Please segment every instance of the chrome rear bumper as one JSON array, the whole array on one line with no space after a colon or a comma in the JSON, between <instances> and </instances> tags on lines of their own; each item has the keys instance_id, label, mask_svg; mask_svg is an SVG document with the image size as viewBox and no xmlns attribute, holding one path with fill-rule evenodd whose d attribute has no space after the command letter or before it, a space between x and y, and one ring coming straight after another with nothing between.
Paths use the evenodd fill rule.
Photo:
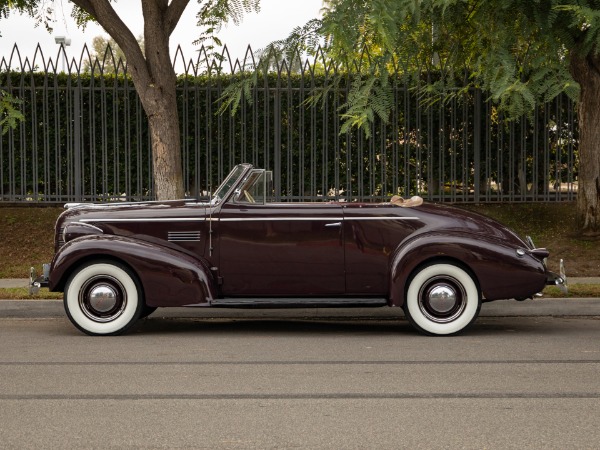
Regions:
<instances>
[{"instance_id":1,"label":"chrome rear bumper","mask_svg":"<svg viewBox=\"0 0 600 450\"><path fill-rule=\"evenodd\" d=\"M42 275L38 276L36 274L35 268L31 267L30 269L29 282L29 295L35 295L39 292L40 288L49 286L49 278L50 264L42 264Z\"/></svg>"},{"instance_id":2,"label":"chrome rear bumper","mask_svg":"<svg viewBox=\"0 0 600 450\"><path fill-rule=\"evenodd\" d=\"M546 285L554 285L558 287L563 293L568 294L568 287L567 278L564 266L564 262L562 258L560 261L559 275L552 272L548 271L547 282L546 280Z\"/></svg>"}]
</instances>

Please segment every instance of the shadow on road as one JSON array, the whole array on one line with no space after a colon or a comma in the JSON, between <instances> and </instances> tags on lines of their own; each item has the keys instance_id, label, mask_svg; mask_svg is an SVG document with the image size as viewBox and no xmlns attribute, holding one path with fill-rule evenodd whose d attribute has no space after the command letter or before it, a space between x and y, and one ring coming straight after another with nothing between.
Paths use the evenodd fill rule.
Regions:
<instances>
[{"instance_id":1,"label":"shadow on road","mask_svg":"<svg viewBox=\"0 0 600 450\"><path fill-rule=\"evenodd\" d=\"M136 324L128 333L139 335L178 334L182 333L220 335L246 333L256 335L279 335L283 336L296 335L312 335L316 334L336 336L343 335L353 336L360 335L407 336L422 336L403 317L386 319L344 318L262 318L258 319L236 318L171 318L151 317ZM561 323L560 329L561 335L569 331L568 323L572 322L572 331L577 333L579 326L575 318L546 318L534 320L530 318L516 318L479 318L467 331L455 337L503 336L517 334L527 335L540 334L557 335L557 321Z\"/></svg>"},{"instance_id":2,"label":"shadow on road","mask_svg":"<svg viewBox=\"0 0 600 450\"><path fill-rule=\"evenodd\" d=\"M396 335L401 334L415 334L409 323L402 319L393 320L337 319L238 319L172 318L151 317L136 324L129 333L141 334L200 333L220 334L237 333L246 333L271 335L310 334L318 333L331 335L348 334L352 335L361 334L365 335L382 334Z\"/></svg>"}]
</instances>

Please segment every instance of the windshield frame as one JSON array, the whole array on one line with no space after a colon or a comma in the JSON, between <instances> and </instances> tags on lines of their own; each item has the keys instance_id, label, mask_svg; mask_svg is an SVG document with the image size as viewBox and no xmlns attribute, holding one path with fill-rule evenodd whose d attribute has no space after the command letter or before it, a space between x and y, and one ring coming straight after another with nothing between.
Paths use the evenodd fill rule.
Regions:
<instances>
[{"instance_id":1,"label":"windshield frame","mask_svg":"<svg viewBox=\"0 0 600 450\"><path fill-rule=\"evenodd\" d=\"M252 169L253 166L249 164L239 164L235 166L213 194L212 194L210 202L211 205L216 205L227 199L230 194L234 189L245 174L247 170Z\"/></svg>"}]
</instances>

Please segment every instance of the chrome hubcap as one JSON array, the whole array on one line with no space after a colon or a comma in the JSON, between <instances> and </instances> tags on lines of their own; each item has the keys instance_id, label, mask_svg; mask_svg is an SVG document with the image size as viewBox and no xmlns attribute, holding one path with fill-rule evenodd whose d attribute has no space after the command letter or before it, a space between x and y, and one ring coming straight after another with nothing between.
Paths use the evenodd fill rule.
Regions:
<instances>
[{"instance_id":1,"label":"chrome hubcap","mask_svg":"<svg viewBox=\"0 0 600 450\"><path fill-rule=\"evenodd\" d=\"M115 307L118 298L118 294L112 286L105 284L98 284L91 289L89 294L90 300L90 304L93 309L102 313L108 312Z\"/></svg>"},{"instance_id":2,"label":"chrome hubcap","mask_svg":"<svg viewBox=\"0 0 600 450\"><path fill-rule=\"evenodd\" d=\"M428 301L431 306L434 310L442 313L446 313L452 309L455 305L457 296L455 291L450 285L444 284L440 284L442 285L437 285L430 289L428 293Z\"/></svg>"},{"instance_id":3,"label":"chrome hubcap","mask_svg":"<svg viewBox=\"0 0 600 450\"><path fill-rule=\"evenodd\" d=\"M108 322L114 320L121 315L127 303L127 298L124 287L116 278L105 275L101 275L89 279L82 287L79 294L79 304L82 311L88 318L96 322Z\"/></svg>"},{"instance_id":4,"label":"chrome hubcap","mask_svg":"<svg viewBox=\"0 0 600 450\"><path fill-rule=\"evenodd\" d=\"M464 288L461 283L452 277L446 276L438 276L430 279L424 283L419 292L419 307L422 313L430 320L437 323L447 323L452 321L459 317L465 309L467 297Z\"/></svg>"}]
</instances>

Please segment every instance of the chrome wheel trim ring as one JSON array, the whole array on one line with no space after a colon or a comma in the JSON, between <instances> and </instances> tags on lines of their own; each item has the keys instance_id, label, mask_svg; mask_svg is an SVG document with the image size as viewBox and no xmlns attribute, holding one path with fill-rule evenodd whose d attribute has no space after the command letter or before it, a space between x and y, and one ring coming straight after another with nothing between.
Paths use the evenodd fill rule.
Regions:
<instances>
[{"instance_id":1,"label":"chrome wheel trim ring","mask_svg":"<svg viewBox=\"0 0 600 450\"><path fill-rule=\"evenodd\" d=\"M467 304L467 295L462 283L450 276L445 275L432 277L422 284L418 294L418 303L421 313L430 321L441 324L449 323L457 319L464 311Z\"/></svg>"},{"instance_id":2,"label":"chrome wheel trim ring","mask_svg":"<svg viewBox=\"0 0 600 450\"><path fill-rule=\"evenodd\" d=\"M86 317L95 322L103 323L110 322L118 318L123 312L127 305L127 296L126 291L122 283L114 277L107 275L98 275L91 278L84 283L79 291L79 298L78 296L79 307Z\"/></svg>"}]
</instances>

